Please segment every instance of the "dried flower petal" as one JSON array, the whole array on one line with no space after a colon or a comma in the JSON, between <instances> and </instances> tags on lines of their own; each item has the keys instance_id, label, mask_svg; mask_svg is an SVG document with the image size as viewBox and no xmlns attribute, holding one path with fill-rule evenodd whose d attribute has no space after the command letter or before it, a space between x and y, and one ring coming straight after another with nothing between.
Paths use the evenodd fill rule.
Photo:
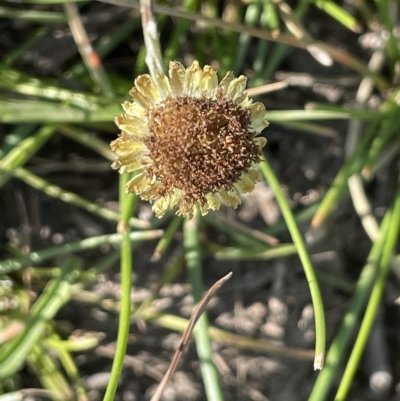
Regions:
<instances>
[{"instance_id":1,"label":"dried flower petal","mask_svg":"<svg viewBox=\"0 0 400 401\"><path fill-rule=\"evenodd\" d=\"M115 122L122 132L110 146L118 156L112 167L123 172L137 171L138 175L127 183L126 190L154 203L153 209L159 218L169 210L179 206L177 213L191 219L198 209L204 215L210 210L219 210L221 203L237 208L241 201L238 194L252 191L256 181L262 178L258 165L266 139L262 137L256 137L267 125L264 106L258 102L254 103L244 92L247 79L243 76L235 78L230 71L218 85L217 72L207 65L202 70L195 60L186 70L179 62L171 62L168 77L160 73L154 81L149 75L139 76L135 81L135 86L130 92L134 102L123 102L124 114L116 117Z\"/></svg>"}]
</instances>

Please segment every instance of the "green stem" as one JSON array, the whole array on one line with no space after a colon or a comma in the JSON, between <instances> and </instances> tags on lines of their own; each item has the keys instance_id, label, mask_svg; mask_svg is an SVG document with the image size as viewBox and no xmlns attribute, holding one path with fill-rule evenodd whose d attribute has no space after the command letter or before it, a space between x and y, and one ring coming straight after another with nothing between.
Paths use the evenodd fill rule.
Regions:
<instances>
[{"instance_id":1,"label":"green stem","mask_svg":"<svg viewBox=\"0 0 400 401\"><path fill-rule=\"evenodd\" d=\"M311 226L314 228L318 228L322 225L341 196L347 189L348 180L351 175L357 173L361 170L365 158L365 154L376 132L377 127L377 123L370 126L365 133L362 140L353 154L340 169L328 191L322 200L311 222Z\"/></svg>"},{"instance_id":2,"label":"green stem","mask_svg":"<svg viewBox=\"0 0 400 401\"><path fill-rule=\"evenodd\" d=\"M135 203L136 197L130 196L124 193L125 186L130 177L128 174L120 175L120 180L119 184L120 192L121 214L122 218L118 228L122 235L121 250L121 261L120 265L121 271L121 305L119 317L118 333L114 360L112 367L110 379L103 401L113 401L117 390L118 384L123 367L128 340L130 326L131 304L132 274L132 266L133 262L132 257L131 243L129 238L130 230L128 223L130 217Z\"/></svg>"},{"instance_id":3,"label":"green stem","mask_svg":"<svg viewBox=\"0 0 400 401\"><path fill-rule=\"evenodd\" d=\"M373 288L359 332L353 349L347 364L345 371L334 401L341 401L346 399L355 374L362 356L379 308L386 282L387 275L390 267L390 261L398 239L400 228L400 185L397 192L397 196L393 210L386 212L391 223L386 233L382 233L383 241L383 251L377 278L374 282Z\"/></svg>"},{"instance_id":4,"label":"green stem","mask_svg":"<svg viewBox=\"0 0 400 401\"><path fill-rule=\"evenodd\" d=\"M103 401L113 401L115 396L123 366L127 345L129 333L129 325L131 310L130 298L131 290L131 279L127 280L122 280L121 293L121 307L119 317L118 333L116 349L109 383ZM127 232L123 237L121 245L121 277L132 276L132 254L130 248L129 234Z\"/></svg>"},{"instance_id":5,"label":"green stem","mask_svg":"<svg viewBox=\"0 0 400 401\"><path fill-rule=\"evenodd\" d=\"M13 171L17 168L25 164L53 135L58 128L58 125L48 124L39 129L37 133L25 139L11 150L11 151L0 160L0 187L2 187L8 180L11 176Z\"/></svg>"},{"instance_id":6,"label":"green stem","mask_svg":"<svg viewBox=\"0 0 400 401\"><path fill-rule=\"evenodd\" d=\"M363 309L366 299L370 292L371 287L376 277L377 266L381 257L385 234L389 228L391 222L388 212L385 216L380 228L381 236L379 240L375 242L371 250L366 264L361 273L358 281L349 307L343 319L341 327L331 345L327 354L325 367L319 375L317 379L308 401L324 401L327 397L336 375L337 370L346 350Z\"/></svg>"},{"instance_id":7,"label":"green stem","mask_svg":"<svg viewBox=\"0 0 400 401\"><path fill-rule=\"evenodd\" d=\"M40 338L43 338L46 327L48 323L65 303L69 300L72 294L72 286L76 283L79 276L78 272L81 267L80 262L74 258L70 258L64 264L60 275L49 282L45 290L32 307L29 316L24 322L24 329L10 341L6 345L2 350L0 357L0 379L4 379L15 374L21 367L34 346Z\"/></svg>"},{"instance_id":8,"label":"green stem","mask_svg":"<svg viewBox=\"0 0 400 401\"><path fill-rule=\"evenodd\" d=\"M83 209L89 212L97 215L105 219L117 222L120 221L120 216L118 212L99 205L95 203L83 198L56 185L54 185L30 172L30 171L23 168L18 168L13 172L13 176L18 178L27 184L38 190L43 192L47 195ZM129 224L131 227L144 228L148 227L148 223L134 218L129 218Z\"/></svg>"},{"instance_id":9,"label":"green stem","mask_svg":"<svg viewBox=\"0 0 400 401\"><path fill-rule=\"evenodd\" d=\"M314 269L304 241L289 206L278 180L266 158L261 164L261 169L265 177L273 191L280 207L281 211L298 252L309 286L315 314L316 341L315 350L314 369L321 369L324 363L325 345L325 325L322 299L319 288Z\"/></svg>"},{"instance_id":10,"label":"green stem","mask_svg":"<svg viewBox=\"0 0 400 401\"><path fill-rule=\"evenodd\" d=\"M108 234L100 236L92 237L77 241L32 252L28 255L16 258L3 260L0 261L0 275L7 274L13 271L19 270L27 266L38 264L53 257L64 255L95 248L105 244L119 244L122 239L122 234ZM130 241L135 242L159 238L163 234L162 230L150 230L148 231L142 231L130 232L129 237Z\"/></svg>"},{"instance_id":11,"label":"green stem","mask_svg":"<svg viewBox=\"0 0 400 401\"><path fill-rule=\"evenodd\" d=\"M160 240L155 249L153 255L151 259L152 262L158 261L164 253L166 249L167 249L178 229L181 223L182 219L180 216L175 216L172 220L165 232L163 236Z\"/></svg>"},{"instance_id":12,"label":"green stem","mask_svg":"<svg viewBox=\"0 0 400 401\"><path fill-rule=\"evenodd\" d=\"M212 360L212 351L209 333L209 327L207 315L204 312L196 324L194 334L198 356L200 360L200 366L203 380L208 401L223 401L223 396L216 368ZM203 283L201 257L198 232L198 221L195 217L193 220L184 220L184 242L187 266L192 287L194 302L197 303L201 300L203 292Z\"/></svg>"}]
</instances>

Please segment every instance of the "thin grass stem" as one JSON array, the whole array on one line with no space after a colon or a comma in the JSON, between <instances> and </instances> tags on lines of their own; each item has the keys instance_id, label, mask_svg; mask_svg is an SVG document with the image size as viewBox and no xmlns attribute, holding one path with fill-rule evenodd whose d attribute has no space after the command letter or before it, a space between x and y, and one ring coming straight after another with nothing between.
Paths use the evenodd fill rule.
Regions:
<instances>
[{"instance_id":1,"label":"thin grass stem","mask_svg":"<svg viewBox=\"0 0 400 401\"><path fill-rule=\"evenodd\" d=\"M375 123L370 126L365 133L355 152L345 163L336 176L331 186L319 206L311 222L311 227L316 228L321 226L327 218L340 198L347 189L347 185L349 177L354 174L359 172L361 170L367 150L376 133L378 123Z\"/></svg>"},{"instance_id":2,"label":"thin grass stem","mask_svg":"<svg viewBox=\"0 0 400 401\"><path fill-rule=\"evenodd\" d=\"M56 185L52 184L30 172L30 171L23 168L18 168L13 172L13 176L18 178L27 184L53 198L62 200L64 202L81 208L89 212L111 221L118 222L120 221L120 214L113 210L101 206L95 203L83 198ZM131 218L127 221L131 227L142 228L148 228L149 224L146 222L135 218Z\"/></svg>"},{"instance_id":3,"label":"thin grass stem","mask_svg":"<svg viewBox=\"0 0 400 401\"><path fill-rule=\"evenodd\" d=\"M43 333L49 320L53 318L57 311L68 301L72 294L72 286L77 280L80 275L75 273L81 268L81 263L75 258L70 258L63 266L61 275L55 278L49 282L44 292L31 308L30 314L28 319L25 323L23 330L11 341L7 345L0 356L0 378L3 379L12 375L19 369Z\"/></svg>"},{"instance_id":4,"label":"thin grass stem","mask_svg":"<svg viewBox=\"0 0 400 401\"><path fill-rule=\"evenodd\" d=\"M120 192L121 214L122 218L118 226L118 232L122 237L120 254L121 258L120 266L121 272L121 306L119 314L119 319L117 340L115 354L112 367L110 379L103 400L106 401L113 401L117 390L120 377L123 368L129 333L130 326L131 306L132 273L133 265L133 259L130 238L130 230L128 222L134 208L136 197L125 194L125 186L130 177L128 173L120 176L119 186Z\"/></svg>"},{"instance_id":5,"label":"thin grass stem","mask_svg":"<svg viewBox=\"0 0 400 401\"><path fill-rule=\"evenodd\" d=\"M55 401L63 401L66 399L74 399L75 395L71 386L62 373L57 363L55 362L53 357L47 349L42 346L40 343L35 344L27 359L29 367L36 373L38 379L44 388L48 390L51 395L51 399Z\"/></svg>"},{"instance_id":6,"label":"thin grass stem","mask_svg":"<svg viewBox=\"0 0 400 401\"><path fill-rule=\"evenodd\" d=\"M0 188L8 181L15 169L25 164L55 133L59 126L57 125L49 124L39 129L37 133L28 137L16 146L6 155L0 160Z\"/></svg>"},{"instance_id":7,"label":"thin grass stem","mask_svg":"<svg viewBox=\"0 0 400 401\"><path fill-rule=\"evenodd\" d=\"M164 253L168 247L177 231L183 219L179 216L175 216L172 220L165 232L163 236L160 240L156 247L152 256L151 259L152 262L158 261Z\"/></svg>"},{"instance_id":8,"label":"thin grass stem","mask_svg":"<svg viewBox=\"0 0 400 401\"><path fill-rule=\"evenodd\" d=\"M340 328L328 351L325 366L319 375L316 381L308 401L322 401L326 400L334 380L336 376L337 370L343 358L364 306L377 274L377 267L383 251L384 241L391 224L390 214L387 213L382 222L380 229L381 234L378 241L374 243L371 250L366 264L362 270L356 285L350 305L344 317Z\"/></svg>"},{"instance_id":9,"label":"thin grass stem","mask_svg":"<svg viewBox=\"0 0 400 401\"><path fill-rule=\"evenodd\" d=\"M104 96L105 96L111 99L115 96L110 82L107 74L98 55L93 48L90 41L81 18L79 10L75 3L70 2L63 4L64 11L74 39L77 45L80 54L95 84L99 86Z\"/></svg>"},{"instance_id":10,"label":"thin grass stem","mask_svg":"<svg viewBox=\"0 0 400 401\"><path fill-rule=\"evenodd\" d=\"M352 15L347 12L344 8L330 0L314 0L315 5L319 8L324 11L333 18L335 19L344 26L356 33L360 33L362 29L361 25L358 22Z\"/></svg>"},{"instance_id":11,"label":"thin grass stem","mask_svg":"<svg viewBox=\"0 0 400 401\"><path fill-rule=\"evenodd\" d=\"M0 275L11 273L9 272L20 270L25 267L41 263L53 257L64 255L95 248L105 244L119 244L122 239L122 235L118 233L91 237L81 240L32 252L25 256L0 261ZM145 240L152 240L161 237L164 232L161 230L148 230L150 231L130 232L129 237L130 241L135 242Z\"/></svg>"},{"instance_id":12,"label":"thin grass stem","mask_svg":"<svg viewBox=\"0 0 400 401\"><path fill-rule=\"evenodd\" d=\"M392 209L387 211L388 217L391 223L382 240L383 244L382 257L378 266L378 274L374 282L372 290L358 335L337 392L335 397L335 401L344 401L348 394L371 331L380 305L385 287L388 271L389 273L391 259L396 246L400 231L400 186L399 184L394 205Z\"/></svg>"},{"instance_id":13,"label":"thin grass stem","mask_svg":"<svg viewBox=\"0 0 400 401\"><path fill-rule=\"evenodd\" d=\"M194 330L194 334L198 356L200 360L200 367L208 401L223 401L223 396L219 381L217 370L212 359L212 352L211 343L209 335L209 326L206 312L199 319ZM195 218L191 220L184 220L184 243L186 255L186 259L189 276L192 287L193 297L196 304L201 300L203 292L203 283L201 257L201 253L199 244L198 229L198 220Z\"/></svg>"},{"instance_id":14,"label":"thin grass stem","mask_svg":"<svg viewBox=\"0 0 400 401\"><path fill-rule=\"evenodd\" d=\"M315 314L315 321L316 339L315 350L314 369L318 370L322 369L324 363L325 347L325 324L322 297L319 288L315 272L304 241L299 230L296 222L281 188L278 180L266 158L261 164L261 169L265 177L272 189L274 193L295 245L305 273L309 286Z\"/></svg>"}]
</instances>

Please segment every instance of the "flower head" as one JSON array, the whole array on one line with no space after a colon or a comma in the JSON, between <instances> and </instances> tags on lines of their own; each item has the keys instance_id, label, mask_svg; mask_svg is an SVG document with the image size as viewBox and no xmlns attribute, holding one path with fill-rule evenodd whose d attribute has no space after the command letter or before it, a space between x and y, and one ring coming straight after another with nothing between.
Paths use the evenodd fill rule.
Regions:
<instances>
[{"instance_id":1,"label":"flower head","mask_svg":"<svg viewBox=\"0 0 400 401\"><path fill-rule=\"evenodd\" d=\"M160 72L154 80L148 75L139 76L130 92L134 102L126 102L122 104L125 113L116 117L115 122L122 132L110 145L118 157L112 166L121 173L137 171L137 175L126 184L126 192L138 194L142 199L154 202L153 209L159 218L168 210L179 206L177 214L190 218L194 216L198 207L203 215L210 209L217 210L221 204L236 207L241 203L238 193L252 192L256 181L262 179L258 165L266 139L256 137L267 125L264 106L258 102L254 103L244 92L247 79L243 76L236 78L229 71L219 84L216 71L209 66L202 68L196 61L186 69L179 62L170 62L169 77Z\"/></svg>"}]
</instances>

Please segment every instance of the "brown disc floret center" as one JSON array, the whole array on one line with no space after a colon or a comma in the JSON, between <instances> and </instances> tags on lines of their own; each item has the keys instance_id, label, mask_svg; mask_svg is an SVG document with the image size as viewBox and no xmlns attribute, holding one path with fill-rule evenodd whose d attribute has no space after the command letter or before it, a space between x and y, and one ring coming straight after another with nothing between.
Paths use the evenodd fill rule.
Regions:
<instances>
[{"instance_id":1,"label":"brown disc floret center","mask_svg":"<svg viewBox=\"0 0 400 401\"><path fill-rule=\"evenodd\" d=\"M147 170L148 177L155 177L158 183L157 190L159 196L165 196L170 194L176 189L182 190L183 200L205 203L205 194L210 193L215 194L221 189L229 190L245 171L254 163L260 160L260 148L253 142L254 134L250 129L251 115L249 110L234 103L232 99L222 96L212 99L201 97L179 96L181 97L169 97L147 111L148 124L150 133L145 142L149 150L149 156L153 162Z\"/></svg>"}]
</instances>

